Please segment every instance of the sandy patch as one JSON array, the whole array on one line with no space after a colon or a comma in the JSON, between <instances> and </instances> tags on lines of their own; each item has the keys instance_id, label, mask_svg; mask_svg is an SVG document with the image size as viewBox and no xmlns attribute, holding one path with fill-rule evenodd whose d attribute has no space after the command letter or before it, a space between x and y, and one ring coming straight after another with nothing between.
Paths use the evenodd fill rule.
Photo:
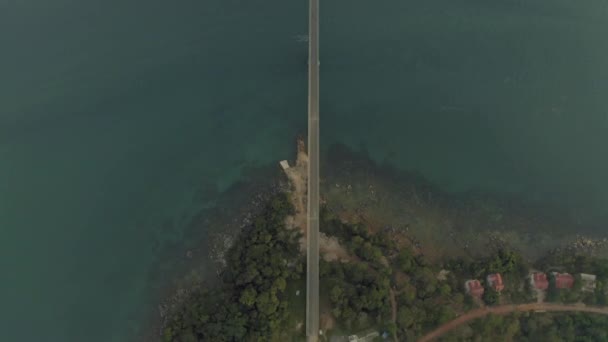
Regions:
<instances>
[{"instance_id":1,"label":"sandy patch","mask_svg":"<svg viewBox=\"0 0 608 342\"><path fill-rule=\"evenodd\" d=\"M295 215L288 217L286 220L287 227L291 229L299 229L302 233L302 238L300 241L300 250L305 253L306 249L307 221L307 186L308 164L308 156L305 150L305 145L302 139L298 139L297 146L297 157L295 165L286 169L285 172L292 186L291 196L291 200L295 210ZM321 233L319 241L319 246L320 252L325 261L330 261L339 260L345 262L353 259L346 250L338 241L335 237L329 237Z\"/></svg>"}]
</instances>

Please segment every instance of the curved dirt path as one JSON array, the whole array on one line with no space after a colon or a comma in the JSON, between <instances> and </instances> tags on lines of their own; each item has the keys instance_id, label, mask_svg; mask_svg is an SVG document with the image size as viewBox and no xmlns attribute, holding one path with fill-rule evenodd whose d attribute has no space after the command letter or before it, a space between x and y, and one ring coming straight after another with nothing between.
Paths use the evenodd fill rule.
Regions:
<instances>
[{"instance_id":1,"label":"curved dirt path","mask_svg":"<svg viewBox=\"0 0 608 342\"><path fill-rule=\"evenodd\" d=\"M480 318L490 314L502 315L514 312L537 311L566 312L584 312L608 315L608 307L587 307L579 305L549 304L551 303L530 303L532 304L510 305L506 305L494 307L488 307L473 310L453 320L442 325L433 331L424 336L417 341L424 342L431 341L454 329L459 326L472 320Z\"/></svg>"}]
</instances>

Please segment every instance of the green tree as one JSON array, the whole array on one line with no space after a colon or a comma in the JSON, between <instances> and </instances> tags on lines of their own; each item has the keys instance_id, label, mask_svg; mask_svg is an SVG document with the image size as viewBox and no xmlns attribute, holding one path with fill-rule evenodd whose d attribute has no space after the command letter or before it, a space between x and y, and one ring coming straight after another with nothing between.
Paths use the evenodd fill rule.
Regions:
<instances>
[{"instance_id":1,"label":"green tree","mask_svg":"<svg viewBox=\"0 0 608 342\"><path fill-rule=\"evenodd\" d=\"M492 288L491 287L487 287L484 292L483 297L483 301L488 305L494 305L498 304L499 298L499 293Z\"/></svg>"},{"instance_id":2,"label":"green tree","mask_svg":"<svg viewBox=\"0 0 608 342\"><path fill-rule=\"evenodd\" d=\"M439 293L440 295L446 297L444 296L449 296L451 293L451 287L447 284L442 284L439 288Z\"/></svg>"},{"instance_id":3,"label":"green tree","mask_svg":"<svg viewBox=\"0 0 608 342\"><path fill-rule=\"evenodd\" d=\"M416 265L415 260L410 250L406 248L401 250L397 258L397 263L402 271L406 273L409 273L413 271Z\"/></svg>"},{"instance_id":4,"label":"green tree","mask_svg":"<svg viewBox=\"0 0 608 342\"><path fill-rule=\"evenodd\" d=\"M460 304L464 303L464 299L465 299L464 295L460 293L456 293L452 298L453 302L456 304Z\"/></svg>"},{"instance_id":5,"label":"green tree","mask_svg":"<svg viewBox=\"0 0 608 342\"><path fill-rule=\"evenodd\" d=\"M408 328L413 325L414 321L415 323L415 318L413 313L408 307L402 306L403 307L399 307L397 314L397 322L401 328Z\"/></svg>"},{"instance_id":6,"label":"green tree","mask_svg":"<svg viewBox=\"0 0 608 342\"><path fill-rule=\"evenodd\" d=\"M251 286L248 286L241 294L239 301L244 305L248 306L249 307L253 306L256 302L257 295L257 291Z\"/></svg>"},{"instance_id":7,"label":"green tree","mask_svg":"<svg viewBox=\"0 0 608 342\"><path fill-rule=\"evenodd\" d=\"M474 304L474 302L472 296L468 295L467 295L465 296L464 297L464 303L463 307L465 311L467 311L473 308Z\"/></svg>"},{"instance_id":8,"label":"green tree","mask_svg":"<svg viewBox=\"0 0 608 342\"><path fill-rule=\"evenodd\" d=\"M285 228L286 215L293 211L286 195L280 194L270 200L260 214L253 219L254 223L239 236L227 254L227 266L222 278L222 284L213 290L203 287L195 288L190 291L187 299L169 315L163 333L163 340L181 342L186 340L203 341L268 341L280 333L289 315L287 310L289 306L283 294L287 286L287 279L294 279L301 276L303 264L298 251L297 234Z\"/></svg>"},{"instance_id":9,"label":"green tree","mask_svg":"<svg viewBox=\"0 0 608 342\"><path fill-rule=\"evenodd\" d=\"M560 300L560 292L558 288L557 290L555 277L551 272L548 276L548 280L549 284L547 291L547 295L546 300L549 302L556 302Z\"/></svg>"},{"instance_id":10,"label":"green tree","mask_svg":"<svg viewBox=\"0 0 608 342\"><path fill-rule=\"evenodd\" d=\"M455 313L450 307L446 306L440 306L436 314L436 325L440 325L449 321L453 319L456 315Z\"/></svg>"},{"instance_id":11,"label":"green tree","mask_svg":"<svg viewBox=\"0 0 608 342\"><path fill-rule=\"evenodd\" d=\"M416 287L408 283L404 285L404 286L401 290L400 298L403 298L404 301L409 304L409 303L413 303L413 302L417 296L417 294Z\"/></svg>"},{"instance_id":12,"label":"green tree","mask_svg":"<svg viewBox=\"0 0 608 342\"><path fill-rule=\"evenodd\" d=\"M287 283L284 277L279 277L277 278L276 278L273 284L273 288L280 292L284 292L286 288Z\"/></svg>"},{"instance_id":13,"label":"green tree","mask_svg":"<svg viewBox=\"0 0 608 342\"><path fill-rule=\"evenodd\" d=\"M270 292L262 292L257 296L255 304L258 311L268 316L277 311L279 303L278 299L275 295Z\"/></svg>"},{"instance_id":14,"label":"green tree","mask_svg":"<svg viewBox=\"0 0 608 342\"><path fill-rule=\"evenodd\" d=\"M332 302L337 303L342 303L343 299L344 293L343 289L338 285L337 285L333 287L330 293L330 298Z\"/></svg>"}]
</instances>

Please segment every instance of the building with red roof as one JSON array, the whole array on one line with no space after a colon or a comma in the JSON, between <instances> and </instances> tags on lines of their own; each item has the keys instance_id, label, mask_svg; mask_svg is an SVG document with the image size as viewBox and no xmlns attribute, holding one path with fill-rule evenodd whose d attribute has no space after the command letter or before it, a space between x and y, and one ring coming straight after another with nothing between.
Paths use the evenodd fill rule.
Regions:
<instances>
[{"instance_id":1,"label":"building with red roof","mask_svg":"<svg viewBox=\"0 0 608 342\"><path fill-rule=\"evenodd\" d=\"M545 290L548 288L549 284L546 274L541 272L534 272L531 276L530 278L530 282L533 288L540 290Z\"/></svg>"},{"instance_id":2,"label":"building with red roof","mask_svg":"<svg viewBox=\"0 0 608 342\"><path fill-rule=\"evenodd\" d=\"M476 280L467 280L465 283L465 287L466 293L472 296L473 297L480 298L483 296L484 292L484 288L481 284L480 281L475 279Z\"/></svg>"},{"instance_id":3,"label":"building with red roof","mask_svg":"<svg viewBox=\"0 0 608 342\"><path fill-rule=\"evenodd\" d=\"M575 278L571 274L565 273L561 273L553 272L553 274L555 278L555 284L556 288L561 289L569 289L573 287Z\"/></svg>"},{"instance_id":4,"label":"building with red roof","mask_svg":"<svg viewBox=\"0 0 608 342\"><path fill-rule=\"evenodd\" d=\"M495 291L499 292L503 290L504 289L504 285L502 277L500 273L492 273L494 274L489 274L486 279L489 287L492 287Z\"/></svg>"}]
</instances>

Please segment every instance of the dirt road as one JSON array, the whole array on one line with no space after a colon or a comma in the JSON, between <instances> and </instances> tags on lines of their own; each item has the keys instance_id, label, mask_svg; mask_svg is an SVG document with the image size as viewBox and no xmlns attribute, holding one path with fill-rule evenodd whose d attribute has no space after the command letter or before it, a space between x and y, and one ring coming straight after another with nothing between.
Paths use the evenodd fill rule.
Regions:
<instances>
[{"instance_id":1,"label":"dirt road","mask_svg":"<svg viewBox=\"0 0 608 342\"><path fill-rule=\"evenodd\" d=\"M494 307L489 307L473 310L439 327L433 331L419 339L419 342L431 341L454 329L463 324L475 319L483 317L489 314L502 315L514 312L536 311L567 312L584 312L608 315L608 307L587 307L580 305L570 305L543 303L530 303L532 304L510 305L506 305Z\"/></svg>"}]
</instances>

